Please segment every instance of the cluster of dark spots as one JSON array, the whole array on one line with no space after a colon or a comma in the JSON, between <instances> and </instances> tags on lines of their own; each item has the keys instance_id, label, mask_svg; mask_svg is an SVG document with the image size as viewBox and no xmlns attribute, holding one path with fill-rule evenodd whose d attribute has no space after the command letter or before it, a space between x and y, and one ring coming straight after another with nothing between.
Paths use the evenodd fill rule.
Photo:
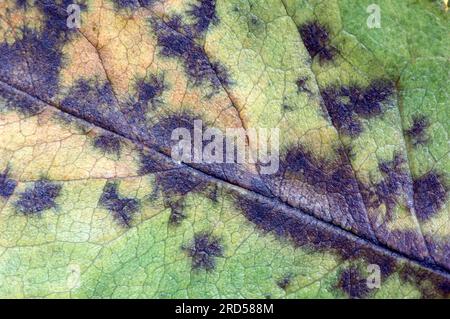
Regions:
<instances>
[{"instance_id":1,"label":"cluster of dark spots","mask_svg":"<svg viewBox=\"0 0 450 319\"><path fill-rule=\"evenodd\" d=\"M218 62L211 62L203 48L195 42L195 39L190 37L171 27L166 24L156 21L154 24L157 36L158 44L161 48L160 52L163 56L179 58L183 62L186 73L193 82L194 85L199 85L205 83L209 83L215 89L231 84L228 73L225 71L225 67ZM179 20L176 20L177 27L181 28Z\"/></svg>"},{"instance_id":2,"label":"cluster of dark spots","mask_svg":"<svg viewBox=\"0 0 450 319\"><path fill-rule=\"evenodd\" d=\"M218 18L216 14L216 0L198 0L196 4L192 4L190 9L187 11L188 15L192 17L196 22L192 25L197 33L202 33L206 31L211 23L218 23Z\"/></svg>"},{"instance_id":3,"label":"cluster of dark spots","mask_svg":"<svg viewBox=\"0 0 450 319\"><path fill-rule=\"evenodd\" d=\"M121 140L121 138L113 134L112 134L107 133L96 136L93 142L94 147L98 148L102 150L107 153L113 154L120 155L122 145Z\"/></svg>"},{"instance_id":4,"label":"cluster of dark spots","mask_svg":"<svg viewBox=\"0 0 450 319\"><path fill-rule=\"evenodd\" d=\"M421 115L417 116L413 116L413 122L410 128L405 131L406 136L407 136L413 145L416 146L420 144L423 144L427 142L426 131L429 126L429 122L425 116Z\"/></svg>"},{"instance_id":5,"label":"cluster of dark spots","mask_svg":"<svg viewBox=\"0 0 450 319\"><path fill-rule=\"evenodd\" d=\"M426 220L428 219L441 209L442 205L444 204L447 197L447 187L442 181L442 177L437 173L432 170L419 178L413 180L414 199L414 203L417 217L421 220Z\"/></svg>"},{"instance_id":6,"label":"cluster of dark spots","mask_svg":"<svg viewBox=\"0 0 450 319\"><path fill-rule=\"evenodd\" d=\"M285 290L287 289L290 284L292 280L293 275L290 273L287 274L282 277L282 278L277 281L277 286L282 289Z\"/></svg>"},{"instance_id":7,"label":"cluster of dark spots","mask_svg":"<svg viewBox=\"0 0 450 319\"><path fill-rule=\"evenodd\" d=\"M383 176L384 176L382 180L372 187L361 187L362 194L368 206L377 208L382 204L384 204L386 208L386 219L391 220L393 211L399 197L410 192L411 185L411 181L408 174L403 167L405 160L400 154L396 153L392 161L384 161L379 164L379 169Z\"/></svg>"},{"instance_id":8,"label":"cluster of dark spots","mask_svg":"<svg viewBox=\"0 0 450 319\"><path fill-rule=\"evenodd\" d=\"M308 78L309 77L302 76L297 79L295 83L296 83L297 89L297 93L308 92L310 93L310 91L307 84Z\"/></svg>"},{"instance_id":9,"label":"cluster of dark spots","mask_svg":"<svg viewBox=\"0 0 450 319\"><path fill-rule=\"evenodd\" d=\"M214 270L216 263L216 257L224 257L224 249L221 243L220 239L210 234L211 233L202 232L200 233L196 233L192 242L188 246L184 246L181 248L187 252L188 256L192 258L192 269L204 269L208 271Z\"/></svg>"},{"instance_id":10,"label":"cluster of dark spots","mask_svg":"<svg viewBox=\"0 0 450 319\"><path fill-rule=\"evenodd\" d=\"M136 84L138 95L138 100L144 103L153 102L160 97L163 92L166 88L166 86L164 83L164 79L155 75L151 75L148 80L140 79Z\"/></svg>"},{"instance_id":11,"label":"cluster of dark spots","mask_svg":"<svg viewBox=\"0 0 450 319\"><path fill-rule=\"evenodd\" d=\"M336 49L332 47L329 43L329 35L328 31L325 26L320 25L318 22L315 21L304 24L299 27L299 32L305 46L308 51L309 55L313 58L318 55L321 61L326 60L332 60L336 53Z\"/></svg>"},{"instance_id":12,"label":"cluster of dark spots","mask_svg":"<svg viewBox=\"0 0 450 319\"><path fill-rule=\"evenodd\" d=\"M115 219L121 224L125 226L129 227L132 220L134 214L139 210L140 204L139 200L131 198L121 197L118 193L118 184L111 182L107 182L104 187L103 192L99 200L99 204L103 207L110 211Z\"/></svg>"},{"instance_id":13,"label":"cluster of dark spots","mask_svg":"<svg viewBox=\"0 0 450 319\"><path fill-rule=\"evenodd\" d=\"M1 173L0 174L0 197L7 198L9 198L13 193L18 182L8 177L9 170L8 167Z\"/></svg>"},{"instance_id":14,"label":"cluster of dark spots","mask_svg":"<svg viewBox=\"0 0 450 319\"><path fill-rule=\"evenodd\" d=\"M351 266L341 272L339 282L339 287L351 298L363 298L367 296L370 291L367 284L367 280L356 267Z\"/></svg>"},{"instance_id":15,"label":"cluster of dark spots","mask_svg":"<svg viewBox=\"0 0 450 319\"><path fill-rule=\"evenodd\" d=\"M27 187L24 192L20 193L18 201L15 204L16 208L22 213L26 215L30 215L38 213L51 208L55 208L56 204L55 200L60 193L61 189L61 185L42 179L37 181L31 186Z\"/></svg>"},{"instance_id":16,"label":"cluster of dark spots","mask_svg":"<svg viewBox=\"0 0 450 319\"><path fill-rule=\"evenodd\" d=\"M351 136L358 136L362 131L362 126L359 117L364 118L370 118L379 115L383 113L382 103L388 100L393 92L392 82L380 80L381 81L373 81L367 88L362 88L357 86L343 87L339 88L333 87L328 88L322 91L322 95L325 106L333 124L340 133Z\"/></svg>"}]
</instances>

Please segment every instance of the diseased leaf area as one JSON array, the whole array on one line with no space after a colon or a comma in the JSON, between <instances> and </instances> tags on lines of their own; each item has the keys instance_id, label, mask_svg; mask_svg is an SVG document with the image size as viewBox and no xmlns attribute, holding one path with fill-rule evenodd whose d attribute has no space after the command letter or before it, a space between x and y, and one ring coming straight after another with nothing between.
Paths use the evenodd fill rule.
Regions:
<instances>
[{"instance_id":1,"label":"diseased leaf area","mask_svg":"<svg viewBox=\"0 0 450 319\"><path fill-rule=\"evenodd\" d=\"M448 190L450 181L448 92L450 49L448 12L435 1L381 2L381 28L368 28L366 7L348 0L224 1L220 0L79 1L80 28L69 27L71 1L7 0L0 2L0 280L0 297L126 298L448 298L450 293L450 234ZM232 128L280 129L279 169L273 174L262 174L263 162L247 163L225 162L175 162L171 157L174 129L182 129L193 138L210 130ZM243 142L248 145L253 137L247 136ZM200 146L206 147L210 141L203 139ZM193 124L202 121L200 132ZM417 20L423 28L417 31Z\"/></svg>"}]
</instances>

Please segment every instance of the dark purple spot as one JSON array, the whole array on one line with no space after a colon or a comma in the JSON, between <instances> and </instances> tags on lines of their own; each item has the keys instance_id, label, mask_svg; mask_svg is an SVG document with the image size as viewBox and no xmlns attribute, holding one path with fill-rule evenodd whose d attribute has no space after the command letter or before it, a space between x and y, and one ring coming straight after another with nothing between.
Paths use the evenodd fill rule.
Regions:
<instances>
[{"instance_id":1,"label":"dark purple spot","mask_svg":"<svg viewBox=\"0 0 450 319\"><path fill-rule=\"evenodd\" d=\"M19 199L15 204L18 210L24 214L29 215L39 213L45 210L56 207L55 198L60 194L61 186L55 183L45 180L39 180L31 186L27 187L25 191L19 195Z\"/></svg>"},{"instance_id":2,"label":"dark purple spot","mask_svg":"<svg viewBox=\"0 0 450 319\"><path fill-rule=\"evenodd\" d=\"M367 296L370 291L367 285L367 280L360 272L356 267L351 267L344 270L340 275L339 283L339 287L351 298L363 298Z\"/></svg>"},{"instance_id":3,"label":"dark purple spot","mask_svg":"<svg viewBox=\"0 0 450 319\"><path fill-rule=\"evenodd\" d=\"M329 88L322 91L322 95L325 106L333 124L340 133L351 136L357 136L362 132L362 128L360 120L353 114L353 110L351 106L340 99L340 92L335 88Z\"/></svg>"},{"instance_id":4,"label":"dark purple spot","mask_svg":"<svg viewBox=\"0 0 450 319\"><path fill-rule=\"evenodd\" d=\"M215 8L216 2L215 0L199 0L196 4L192 4L190 10L187 11L188 14L193 17L195 21L194 28L198 33L202 33L206 31L211 23L217 23L218 19Z\"/></svg>"},{"instance_id":5,"label":"dark purple spot","mask_svg":"<svg viewBox=\"0 0 450 319\"><path fill-rule=\"evenodd\" d=\"M119 196L117 189L117 183L107 182L105 186L102 194L99 200L100 205L109 210L113 215L116 220L121 224L125 226L129 227L132 220L133 216L139 209L140 204L139 200L131 198L127 198Z\"/></svg>"},{"instance_id":6,"label":"dark purple spot","mask_svg":"<svg viewBox=\"0 0 450 319\"><path fill-rule=\"evenodd\" d=\"M13 193L18 182L12 179L8 178L8 168L7 168L2 172L4 173L0 173L0 197L6 198L10 197Z\"/></svg>"},{"instance_id":7,"label":"dark purple spot","mask_svg":"<svg viewBox=\"0 0 450 319\"><path fill-rule=\"evenodd\" d=\"M11 44L5 43L0 44L0 79L5 82L15 87L41 99L48 100L56 94L58 83L58 76L62 61L62 55L60 51L60 41L58 37L46 34L40 34L24 27L22 39L18 40ZM20 109L26 110L26 107L20 107Z\"/></svg>"},{"instance_id":8,"label":"dark purple spot","mask_svg":"<svg viewBox=\"0 0 450 319\"><path fill-rule=\"evenodd\" d=\"M165 87L163 79L153 75L147 80L139 80L137 83L138 98L139 102L147 103L152 102L156 99L161 96L162 93L166 87Z\"/></svg>"},{"instance_id":9,"label":"dark purple spot","mask_svg":"<svg viewBox=\"0 0 450 319\"><path fill-rule=\"evenodd\" d=\"M329 41L329 35L327 29L323 26L316 22L311 22L303 25L299 27L299 31L302 38L304 44L308 51L309 55L313 58L317 55L319 55L320 60L332 60L337 50L330 46Z\"/></svg>"},{"instance_id":10,"label":"dark purple spot","mask_svg":"<svg viewBox=\"0 0 450 319\"><path fill-rule=\"evenodd\" d=\"M396 153L392 161L380 162L379 167L380 171L384 177L383 180L378 183L373 187L365 187L361 186L362 193L369 207L378 207L383 203L386 207L386 217L388 221L392 218L392 214L399 197L408 192L411 186L411 182L408 173L403 169L404 159L400 154Z\"/></svg>"},{"instance_id":11,"label":"dark purple spot","mask_svg":"<svg viewBox=\"0 0 450 319\"><path fill-rule=\"evenodd\" d=\"M185 195L191 192L200 192L206 189L207 186L209 186L209 182L202 178L197 176L185 169L179 168L180 169L175 169L158 173L156 177L156 182L159 187L161 187L164 194L169 196L172 195Z\"/></svg>"},{"instance_id":12,"label":"dark purple spot","mask_svg":"<svg viewBox=\"0 0 450 319\"><path fill-rule=\"evenodd\" d=\"M416 212L417 217L421 220L426 220L428 219L441 209L442 206L445 202L447 195L447 190L445 186L441 180L442 179L436 172L430 171L428 173L413 181L414 197L414 201Z\"/></svg>"},{"instance_id":13,"label":"dark purple spot","mask_svg":"<svg viewBox=\"0 0 450 319\"><path fill-rule=\"evenodd\" d=\"M187 74L193 81L193 85L199 85L203 83L209 83L216 89L223 85L226 85L229 80L222 66L219 67L219 64L210 62L208 57L202 47L196 43L193 39L170 27L166 24L159 22L154 23L158 41L158 45L161 46L161 54L167 57L175 57L182 60ZM220 82L226 80L228 81L224 83Z\"/></svg>"},{"instance_id":14,"label":"dark purple spot","mask_svg":"<svg viewBox=\"0 0 450 319\"><path fill-rule=\"evenodd\" d=\"M412 126L407 130L405 132L408 137L414 146L416 146L420 144L424 144L427 140L426 133L426 131L429 126L429 122L426 118L425 116L421 115L417 116L414 116Z\"/></svg>"},{"instance_id":15,"label":"dark purple spot","mask_svg":"<svg viewBox=\"0 0 450 319\"><path fill-rule=\"evenodd\" d=\"M361 120L357 117L370 118L379 115L383 113L382 103L386 101L392 95L393 89L392 83L388 81L378 80L372 82L367 88L363 88L355 86L337 88L333 87L328 88L322 91L322 95L325 106L334 126L343 134L351 136L358 136L362 131Z\"/></svg>"},{"instance_id":16,"label":"dark purple spot","mask_svg":"<svg viewBox=\"0 0 450 319\"><path fill-rule=\"evenodd\" d=\"M188 256L192 258L192 269L204 269L210 271L214 269L216 265L216 257L223 257L224 249L219 239L208 233L198 233L194 235L193 242L187 247L182 248L187 252Z\"/></svg>"},{"instance_id":17,"label":"dark purple spot","mask_svg":"<svg viewBox=\"0 0 450 319\"><path fill-rule=\"evenodd\" d=\"M121 138L113 134L104 133L106 134L97 135L99 136L95 137L94 142L93 141L94 146L102 150L107 153L113 154L120 155L121 147Z\"/></svg>"}]
</instances>

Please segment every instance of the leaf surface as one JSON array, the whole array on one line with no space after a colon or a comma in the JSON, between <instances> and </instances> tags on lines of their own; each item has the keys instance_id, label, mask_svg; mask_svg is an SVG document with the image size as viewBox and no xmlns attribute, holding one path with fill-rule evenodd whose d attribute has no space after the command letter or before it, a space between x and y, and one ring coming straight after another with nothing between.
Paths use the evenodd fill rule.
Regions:
<instances>
[{"instance_id":1,"label":"leaf surface","mask_svg":"<svg viewBox=\"0 0 450 319\"><path fill-rule=\"evenodd\" d=\"M448 71L450 46L448 14L438 1L380 1L381 29L369 29L366 24L368 4L349 1L177 1L123 1L89 0L81 3L81 28L67 28L67 7L72 1L5 1L0 4L0 163L3 169L0 178L0 295L4 297L57 297L220 298L385 298L448 297L450 284L449 157ZM179 163L170 158L172 130L181 127L193 132L193 121L201 119L207 128L280 128L280 166L276 174L262 175L259 164L233 164ZM380 267L380 288L367 288L373 265Z\"/></svg>"}]
</instances>

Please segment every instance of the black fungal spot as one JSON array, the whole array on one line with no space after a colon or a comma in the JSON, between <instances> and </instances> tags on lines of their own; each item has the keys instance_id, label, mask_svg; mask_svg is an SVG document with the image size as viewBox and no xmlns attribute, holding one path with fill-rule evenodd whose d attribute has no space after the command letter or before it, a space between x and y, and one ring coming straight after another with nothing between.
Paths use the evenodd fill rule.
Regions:
<instances>
[{"instance_id":1,"label":"black fungal spot","mask_svg":"<svg viewBox=\"0 0 450 319\"><path fill-rule=\"evenodd\" d=\"M218 19L215 8L216 4L216 0L199 0L196 4L192 4L190 9L186 12L196 21L193 26L196 32L201 33L205 32L208 28L211 23L217 23Z\"/></svg>"},{"instance_id":2,"label":"black fungal spot","mask_svg":"<svg viewBox=\"0 0 450 319\"><path fill-rule=\"evenodd\" d=\"M290 284L292 280L292 274L288 273L290 274L288 274L284 276L280 279L277 282L277 286L284 290L288 289L287 288Z\"/></svg>"},{"instance_id":3,"label":"black fungal spot","mask_svg":"<svg viewBox=\"0 0 450 319\"><path fill-rule=\"evenodd\" d=\"M192 269L204 269L210 271L214 269L216 265L215 257L223 257L224 249L218 238L213 236L208 233L198 233L194 235L193 242L187 247L182 247L192 259Z\"/></svg>"},{"instance_id":4,"label":"black fungal spot","mask_svg":"<svg viewBox=\"0 0 450 319\"><path fill-rule=\"evenodd\" d=\"M383 113L382 103L386 101L392 94L393 90L393 86L391 82L382 80L378 80L372 82L367 88L363 88L355 86L337 88L333 87L328 88L322 91L322 95L325 106L333 124L340 133L352 136L358 136L362 131L362 126L360 120L357 116L364 118L370 118L379 115Z\"/></svg>"},{"instance_id":5,"label":"black fungal spot","mask_svg":"<svg viewBox=\"0 0 450 319\"><path fill-rule=\"evenodd\" d=\"M113 216L119 223L129 227L132 220L134 214L138 211L140 204L139 200L131 198L127 198L119 196L116 183L107 182L103 190L103 192L99 200L100 205L112 212Z\"/></svg>"},{"instance_id":6,"label":"black fungal spot","mask_svg":"<svg viewBox=\"0 0 450 319\"><path fill-rule=\"evenodd\" d=\"M283 112L288 112L293 110L293 109L290 105L283 103L281 107L282 107Z\"/></svg>"},{"instance_id":7,"label":"black fungal spot","mask_svg":"<svg viewBox=\"0 0 450 319\"><path fill-rule=\"evenodd\" d=\"M363 298L367 296L370 291L367 285L367 280L360 272L356 267L350 267L344 270L340 275L339 283L339 287L351 298Z\"/></svg>"},{"instance_id":8,"label":"black fungal spot","mask_svg":"<svg viewBox=\"0 0 450 319\"><path fill-rule=\"evenodd\" d=\"M102 150L107 153L113 154L120 155L121 147L121 141L120 137L117 136L112 134L105 133L98 136L94 138L93 145L96 147Z\"/></svg>"},{"instance_id":9,"label":"black fungal spot","mask_svg":"<svg viewBox=\"0 0 450 319\"><path fill-rule=\"evenodd\" d=\"M429 123L425 116L421 115L417 116L414 116L412 126L407 130L405 132L408 137L414 146L416 146L420 144L425 144L423 143L427 142L427 137L425 136L427 128L429 127Z\"/></svg>"},{"instance_id":10,"label":"black fungal spot","mask_svg":"<svg viewBox=\"0 0 450 319\"><path fill-rule=\"evenodd\" d=\"M306 77L300 77L296 80L297 92L297 93L308 92L310 92L309 87L308 89L307 82L308 78Z\"/></svg>"},{"instance_id":11,"label":"black fungal spot","mask_svg":"<svg viewBox=\"0 0 450 319\"><path fill-rule=\"evenodd\" d=\"M142 79L137 82L138 100L141 102L146 103L155 101L162 94L166 87L162 78L152 75L147 81Z\"/></svg>"},{"instance_id":12,"label":"black fungal spot","mask_svg":"<svg viewBox=\"0 0 450 319\"><path fill-rule=\"evenodd\" d=\"M19 199L15 204L18 210L24 214L29 215L39 213L45 210L56 207L55 199L60 195L61 187L62 186L43 179L36 182L31 186L27 188L24 192L19 195Z\"/></svg>"},{"instance_id":13,"label":"black fungal spot","mask_svg":"<svg viewBox=\"0 0 450 319\"><path fill-rule=\"evenodd\" d=\"M421 220L426 220L433 216L437 212L439 211L442 206L445 202L447 195L447 190L440 177L436 172L431 171L417 179L413 180L414 197L414 201L416 212L417 217Z\"/></svg>"},{"instance_id":14,"label":"black fungal spot","mask_svg":"<svg viewBox=\"0 0 450 319\"><path fill-rule=\"evenodd\" d=\"M199 85L203 83L209 83L216 89L223 85L228 85L230 82L228 75L223 66L216 62L217 63L210 62L208 57L202 47L197 44L193 38L185 35L178 30L172 28L168 25L160 22L154 22L158 41L158 45L162 47L161 52L162 55L168 57L175 57L179 58L183 61L186 73L193 81L194 85ZM172 25L176 22L176 27L181 28L181 20L172 20Z\"/></svg>"},{"instance_id":15,"label":"black fungal spot","mask_svg":"<svg viewBox=\"0 0 450 319\"><path fill-rule=\"evenodd\" d=\"M6 198L10 197L13 193L18 182L12 179L8 178L8 168L7 168L2 172L4 173L0 173L0 197Z\"/></svg>"},{"instance_id":16,"label":"black fungal spot","mask_svg":"<svg viewBox=\"0 0 450 319\"><path fill-rule=\"evenodd\" d=\"M329 41L329 35L327 29L323 26L316 22L311 22L303 25L299 27L299 32L305 46L308 51L309 55L313 58L318 55L321 61L326 60L332 60L336 53L336 49L330 46Z\"/></svg>"}]
</instances>

